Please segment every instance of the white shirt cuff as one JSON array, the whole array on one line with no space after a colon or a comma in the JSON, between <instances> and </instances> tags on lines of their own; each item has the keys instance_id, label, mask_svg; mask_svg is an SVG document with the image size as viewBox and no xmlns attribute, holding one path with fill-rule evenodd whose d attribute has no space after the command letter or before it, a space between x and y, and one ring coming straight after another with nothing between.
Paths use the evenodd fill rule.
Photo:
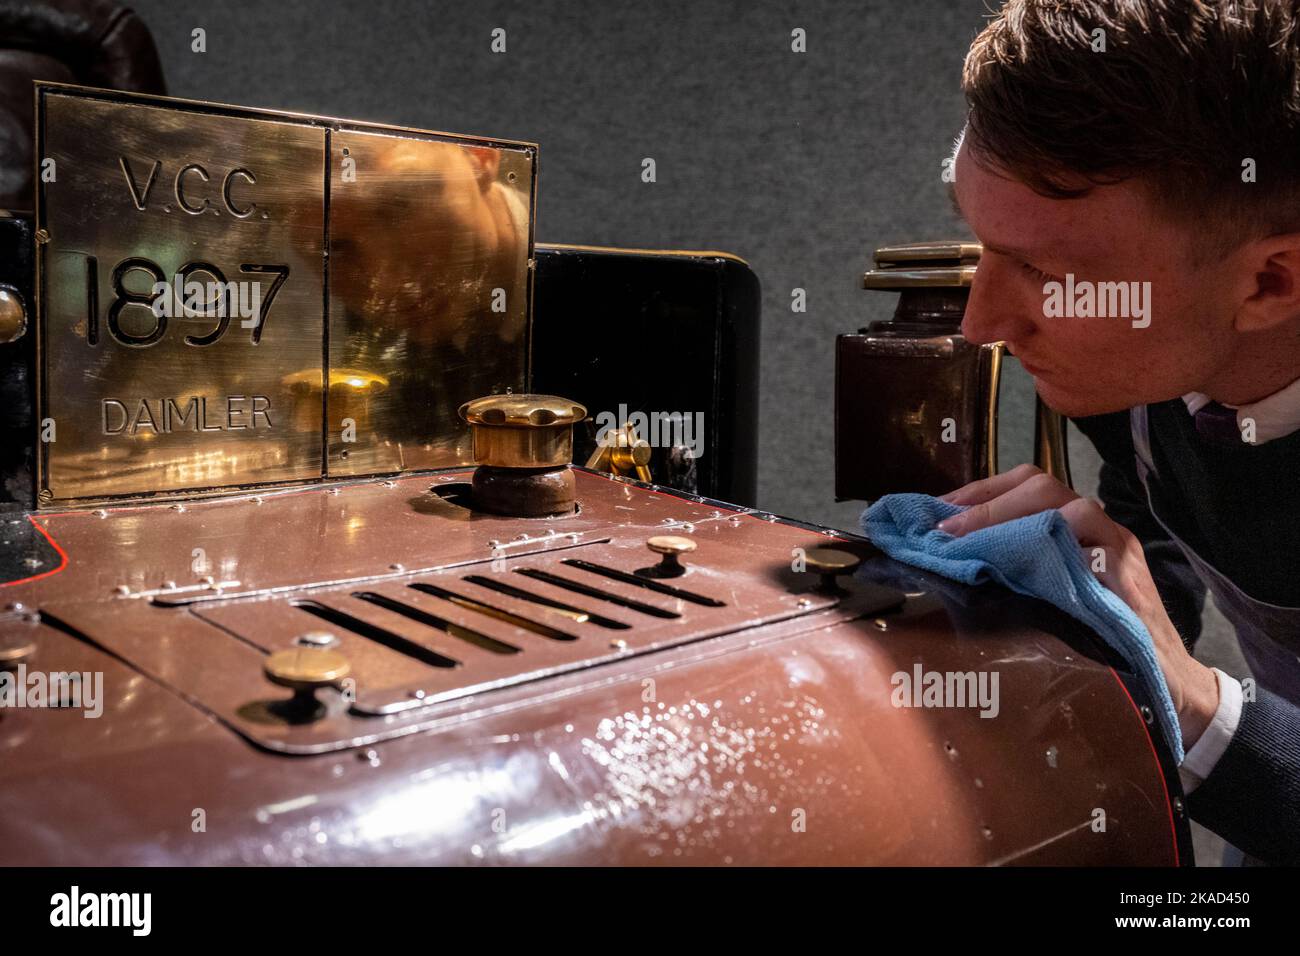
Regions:
<instances>
[{"instance_id":1,"label":"white shirt cuff","mask_svg":"<svg viewBox=\"0 0 1300 956\"><path fill-rule=\"evenodd\" d=\"M1219 704L1211 722L1194 746L1186 754L1179 768L1180 779L1185 793L1190 793L1211 774L1232 740L1240 722L1243 706L1243 691L1240 682L1217 668L1213 668L1218 684Z\"/></svg>"}]
</instances>

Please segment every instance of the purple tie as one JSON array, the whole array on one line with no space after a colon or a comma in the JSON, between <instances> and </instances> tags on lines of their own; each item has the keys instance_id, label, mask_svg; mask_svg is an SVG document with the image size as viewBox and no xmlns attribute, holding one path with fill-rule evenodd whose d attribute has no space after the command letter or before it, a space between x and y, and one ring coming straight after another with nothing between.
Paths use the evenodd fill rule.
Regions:
<instances>
[{"instance_id":1,"label":"purple tie","mask_svg":"<svg viewBox=\"0 0 1300 956\"><path fill-rule=\"evenodd\" d=\"M1237 420L1236 410L1225 406L1215 401L1210 401L1193 415L1196 430L1200 437L1208 443L1220 446L1239 446L1244 442Z\"/></svg>"}]
</instances>

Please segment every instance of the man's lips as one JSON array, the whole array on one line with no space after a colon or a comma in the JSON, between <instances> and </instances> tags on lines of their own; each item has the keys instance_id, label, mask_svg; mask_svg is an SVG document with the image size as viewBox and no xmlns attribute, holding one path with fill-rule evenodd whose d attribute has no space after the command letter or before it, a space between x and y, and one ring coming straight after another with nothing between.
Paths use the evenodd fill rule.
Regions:
<instances>
[{"instance_id":1,"label":"man's lips","mask_svg":"<svg viewBox=\"0 0 1300 956\"><path fill-rule=\"evenodd\" d=\"M1026 358L1013 348L1008 347L1008 350L1020 363L1025 370L1033 376L1038 377L1047 373L1047 369Z\"/></svg>"}]
</instances>

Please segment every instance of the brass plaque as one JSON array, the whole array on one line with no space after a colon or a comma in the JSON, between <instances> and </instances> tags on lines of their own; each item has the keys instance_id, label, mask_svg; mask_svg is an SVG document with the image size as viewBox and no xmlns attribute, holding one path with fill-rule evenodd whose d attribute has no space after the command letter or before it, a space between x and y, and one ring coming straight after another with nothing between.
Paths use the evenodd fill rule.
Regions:
<instances>
[{"instance_id":1,"label":"brass plaque","mask_svg":"<svg viewBox=\"0 0 1300 956\"><path fill-rule=\"evenodd\" d=\"M48 84L38 84L38 414L42 506L146 494L170 495L471 463L466 429L453 416L458 403L489 391L527 387L535 146Z\"/></svg>"}]
</instances>

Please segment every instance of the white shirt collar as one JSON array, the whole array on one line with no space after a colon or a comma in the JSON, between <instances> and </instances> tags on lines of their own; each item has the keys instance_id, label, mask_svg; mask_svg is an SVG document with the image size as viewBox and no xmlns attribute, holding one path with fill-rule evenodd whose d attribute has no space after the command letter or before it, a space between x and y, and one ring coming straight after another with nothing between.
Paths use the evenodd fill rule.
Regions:
<instances>
[{"instance_id":1,"label":"white shirt collar","mask_svg":"<svg viewBox=\"0 0 1300 956\"><path fill-rule=\"evenodd\" d=\"M1300 429L1300 378L1289 385L1255 402L1241 405L1222 404L1237 411L1238 427L1244 427L1247 419L1254 421L1255 435L1254 444L1261 444L1290 434ZM1206 395L1197 391L1181 396L1190 414L1194 415L1212 400Z\"/></svg>"}]
</instances>

